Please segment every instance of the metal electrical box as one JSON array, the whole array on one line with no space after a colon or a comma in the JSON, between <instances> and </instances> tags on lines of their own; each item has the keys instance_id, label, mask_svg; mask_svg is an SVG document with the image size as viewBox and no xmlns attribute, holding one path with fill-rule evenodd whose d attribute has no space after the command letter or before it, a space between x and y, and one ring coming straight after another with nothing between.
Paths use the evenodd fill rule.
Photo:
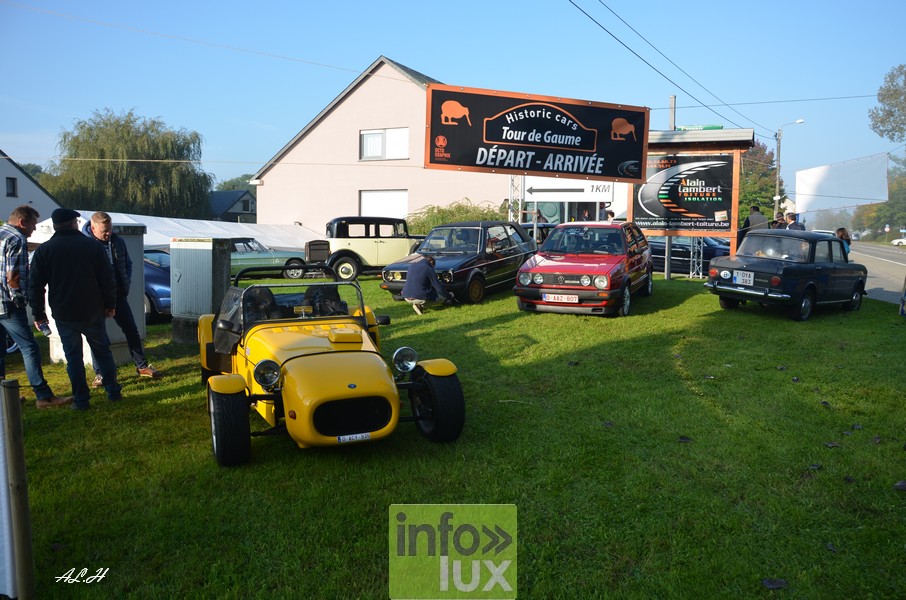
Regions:
<instances>
[{"instance_id":1,"label":"metal electrical box","mask_svg":"<svg viewBox=\"0 0 906 600\"><path fill-rule=\"evenodd\" d=\"M229 239L213 238L181 238L171 238L170 248L171 260L171 309L174 340L185 343L194 342L197 338L196 331L198 316L216 312L229 286L231 245Z\"/></svg>"}]
</instances>

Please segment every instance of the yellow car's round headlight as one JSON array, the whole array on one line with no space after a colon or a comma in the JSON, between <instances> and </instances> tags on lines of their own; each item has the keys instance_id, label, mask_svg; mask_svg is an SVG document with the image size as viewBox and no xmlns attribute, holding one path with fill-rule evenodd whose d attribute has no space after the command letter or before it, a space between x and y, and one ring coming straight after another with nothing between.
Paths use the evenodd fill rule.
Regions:
<instances>
[{"instance_id":1,"label":"yellow car's round headlight","mask_svg":"<svg viewBox=\"0 0 906 600\"><path fill-rule=\"evenodd\" d=\"M418 360L417 353L410 347L401 347L394 352L392 359L393 366L399 373L407 373L412 371L416 366Z\"/></svg>"},{"instance_id":2,"label":"yellow car's round headlight","mask_svg":"<svg viewBox=\"0 0 906 600\"><path fill-rule=\"evenodd\" d=\"M255 381L265 389L270 390L276 386L280 377L280 367L278 363L272 360L267 359L261 361L255 366L253 374Z\"/></svg>"}]
</instances>

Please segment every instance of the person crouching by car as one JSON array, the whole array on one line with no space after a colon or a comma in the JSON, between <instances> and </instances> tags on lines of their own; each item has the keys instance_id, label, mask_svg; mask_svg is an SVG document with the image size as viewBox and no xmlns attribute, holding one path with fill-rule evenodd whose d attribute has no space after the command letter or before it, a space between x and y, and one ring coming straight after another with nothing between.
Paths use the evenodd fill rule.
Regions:
<instances>
[{"instance_id":1,"label":"person crouching by car","mask_svg":"<svg viewBox=\"0 0 906 600\"><path fill-rule=\"evenodd\" d=\"M402 291L402 295L406 302L412 305L413 309L417 314L422 315L425 303L429 300L438 301L444 298L453 299L453 293L444 290L434 270L435 262L434 256L425 256L412 262L409 267L405 284Z\"/></svg>"}]
</instances>

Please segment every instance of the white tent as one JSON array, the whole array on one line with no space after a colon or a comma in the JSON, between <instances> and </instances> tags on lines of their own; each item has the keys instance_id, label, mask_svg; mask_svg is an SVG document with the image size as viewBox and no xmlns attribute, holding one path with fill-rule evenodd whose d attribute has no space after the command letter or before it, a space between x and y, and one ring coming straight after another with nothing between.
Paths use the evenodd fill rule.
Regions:
<instances>
[{"instance_id":1,"label":"white tent","mask_svg":"<svg viewBox=\"0 0 906 600\"><path fill-rule=\"evenodd\" d=\"M306 242L317 239L325 239L325 235L298 225L269 225L185 219L116 213L110 212L113 225L128 226L143 225L147 228L143 243L146 248L167 248L172 238L201 237L218 238L251 237L274 249L286 250L303 249ZM29 241L38 243L48 240L53 234L52 221L48 218L39 223L38 228ZM79 223L81 227L95 211L89 210L78 210L82 218Z\"/></svg>"}]
</instances>

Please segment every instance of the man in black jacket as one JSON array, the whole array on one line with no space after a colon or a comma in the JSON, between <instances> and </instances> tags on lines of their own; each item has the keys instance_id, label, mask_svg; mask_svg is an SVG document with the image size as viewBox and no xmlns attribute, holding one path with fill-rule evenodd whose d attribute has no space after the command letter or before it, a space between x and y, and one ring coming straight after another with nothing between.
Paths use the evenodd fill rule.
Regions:
<instances>
[{"instance_id":1,"label":"man in black jacket","mask_svg":"<svg viewBox=\"0 0 906 600\"><path fill-rule=\"evenodd\" d=\"M85 336L92 351L98 361L108 398L114 401L121 400L121 387L117 381L116 369L106 330L105 318L114 316L116 303L113 271L100 244L82 235L78 229L78 212L60 207L51 214L55 232L52 238L37 249L32 259L29 298L35 322L39 326L47 321L44 297L46 287L50 306L62 344L74 397L72 408L82 410L89 409L90 390L87 384L81 336Z\"/></svg>"},{"instance_id":2,"label":"man in black jacket","mask_svg":"<svg viewBox=\"0 0 906 600\"><path fill-rule=\"evenodd\" d=\"M112 232L112 219L108 213L99 210L93 214L89 221L84 224L82 231L86 236L99 242L105 250L105 254L113 267L116 290L115 321L124 334L137 374L141 377L160 378L163 374L148 363L139 331L128 300L132 274L132 262L123 239ZM103 387L103 378L100 373L96 357L92 356L92 364L96 375L91 385L95 388Z\"/></svg>"}]
</instances>

